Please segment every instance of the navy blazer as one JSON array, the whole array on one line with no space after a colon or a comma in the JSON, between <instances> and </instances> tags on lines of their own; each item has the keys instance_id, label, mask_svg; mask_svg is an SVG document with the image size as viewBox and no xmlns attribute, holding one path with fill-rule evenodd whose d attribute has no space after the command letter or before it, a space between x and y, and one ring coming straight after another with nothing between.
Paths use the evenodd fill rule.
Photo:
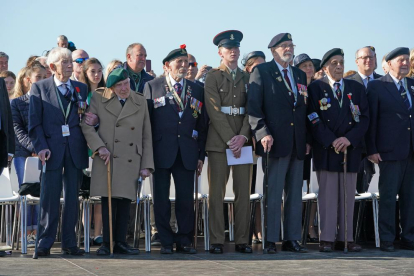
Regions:
<instances>
[{"instance_id":1,"label":"navy blazer","mask_svg":"<svg viewBox=\"0 0 414 276\"><path fill-rule=\"evenodd\" d=\"M348 79L356 81L365 86L363 81L360 75L358 74L360 73L356 73L351 75L345 78ZM379 74L378 74L375 72L373 72L373 75L374 79L378 79L379 78L383 76Z\"/></svg>"},{"instance_id":2,"label":"navy blazer","mask_svg":"<svg viewBox=\"0 0 414 276\"><path fill-rule=\"evenodd\" d=\"M72 159L77 169L83 169L88 167L88 150L86 142L79 124L80 122L76 102L72 104L71 110L69 114L67 124L69 125L70 135L66 137L62 137L62 126L66 122L58 101L57 89L53 77L34 83L31 88L30 95L31 93L29 108L29 136L37 153L44 149L48 149L52 152L50 158L47 164L47 169L52 170L57 169L63 161L65 150L65 145L68 143ZM81 99L86 102L87 96L87 86L83 83L71 80L72 88L79 88ZM75 90L73 93L77 93Z\"/></svg>"},{"instance_id":3,"label":"navy blazer","mask_svg":"<svg viewBox=\"0 0 414 276\"><path fill-rule=\"evenodd\" d=\"M275 158L284 157L291 153L295 142L298 159L303 160L306 154L306 143L309 138L309 134L307 133L306 122L307 102L304 97L298 92L296 105L295 105L283 80L283 75L273 59L269 62L257 65L254 69L250 76L248 95L248 109L249 121L254 136L256 140L256 154L264 156L264 150L260 140L267 135L272 135L274 142L270 152L270 156ZM291 66L295 83L305 85L307 84L306 74L301 70Z\"/></svg>"},{"instance_id":4,"label":"navy blazer","mask_svg":"<svg viewBox=\"0 0 414 276\"><path fill-rule=\"evenodd\" d=\"M343 153L336 154L332 145L333 141L340 137L346 137L351 143L347 150L348 161L347 166L348 172L358 172L361 160L362 161L363 139L369 125L369 114L367 98L364 86L354 80L342 79L345 86L343 93L342 108L339 103L335 98L327 77L310 84L308 89L310 102L308 110L308 123L313 135L313 141L312 146L314 170L319 171L323 170L337 172L343 172ZM358 105L360 111L359 122L355 122L352 116L351 109L351 103L349 95L354 105ZM326 110L321 110L319 101L324 98L329 98L331 107ZM315 119L315 112L318 118Z\"/></svg>"},{"instance_id":5,"label":"navy blazer","mask_svg":"<svg viewBox=\"0 0 414 276\"><path fill-rule=\"evenodd\" d=\"M412 103L412 107L409 111L405 105L401 96L391 76L388 74L377 80L370 82L367 88L367 94L369 103L371 122L366 139L368 155L379 153L383 161L394 161L403 160L407 158L411 149L412 150L414 143L414 80L406 77L408 90L407 92L411 94Z\"/></svg>"},{"instance_id":6,"label":"navy blazer","mask_svg":"<svg viewBox=\"0 0 414 276\"><path fill-rule=\"evenodd\" d=\"M15 136L13 126L10 103L9 101L8 94L5 83L3 78L0 78L0 122L1 126L0 135L0 169L6 167L8 162L8 154L15 154Z\"/></svg>"},{"instance_id":7,"label":"navy blazer","mask_svg":"<svg viewBox=\"0 0 414 276\"><path fill-rule=\"evenodd\" d=\"M137 93L138 92L142 94L146 83L154 79L154 77L150 75L143 69L141 72L141 78L138 89ZM131 90L135 91L136 86L132 78L130 78L130 86ZM126 67L125 68L126 70Z\"/></svg>"},{"instance_id":8,"label":"navy blazer","mask_svg":"<svg viewBox=\"0 0 414 276\"><path fill-rule=\"evenodd\" d=\"M187 80L186 90L181 93L187 93L191 86L191 97L195 98L203 103L201 111L196 119L193 115L194 110L190 107L190 98L180 119L175 101L166 97L166 89L167 85L165 77L159 77L147 83L144 89L144 95L147 100L151 120L153 143L155 168L171 168L175 161L179 150L186 170L196 170L199 159L204 161L205 155L205 146L208 128L207 122L205 118L206 114L206 110L204 104L204 92L202 87L195 83ZM158 99L165 98L165 106L154 107L154 99ZM192 138L194 130L198 132L198 139Z\"/></svg>"}]
</instances>

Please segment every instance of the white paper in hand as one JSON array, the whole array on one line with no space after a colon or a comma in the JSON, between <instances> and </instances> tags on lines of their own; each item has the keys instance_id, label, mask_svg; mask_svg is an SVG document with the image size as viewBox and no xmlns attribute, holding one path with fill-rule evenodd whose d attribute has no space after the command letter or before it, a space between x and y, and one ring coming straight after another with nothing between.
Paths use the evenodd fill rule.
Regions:
<instances>
[{"instance_id":1,"label":"white paper in hand","mask_svg":"<svg viewBox=\"0 0 414 276\"><path fill-rule=\"evenodd\" d=\"M228 166L233 165L252 164L253 162L253 153L252 146L245 146L247 147L242 147L241 151L241 155L240 158L235 158L233 153L230 149L226 149L227 160Z\"/></svg>"}]
</instances>

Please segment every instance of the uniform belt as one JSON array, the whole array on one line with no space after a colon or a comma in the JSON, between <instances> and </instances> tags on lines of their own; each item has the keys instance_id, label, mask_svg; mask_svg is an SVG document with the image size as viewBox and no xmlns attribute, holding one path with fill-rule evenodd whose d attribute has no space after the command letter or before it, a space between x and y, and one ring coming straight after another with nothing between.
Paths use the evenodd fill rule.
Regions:
<instances>
[{"instance_id":1,"label":"uniform belt","mask_svg":"<svg viewBox=\"0 0 414 276\"><path fill-rule=\"evenodd\" d=\"M243 107L239 107L241 108L228 106L226 107L221 107L221 111L226 114L231 115L235 115L233 116L240 115L244 115L245 113L245 108Z\"/></svg>"}]
</instances>

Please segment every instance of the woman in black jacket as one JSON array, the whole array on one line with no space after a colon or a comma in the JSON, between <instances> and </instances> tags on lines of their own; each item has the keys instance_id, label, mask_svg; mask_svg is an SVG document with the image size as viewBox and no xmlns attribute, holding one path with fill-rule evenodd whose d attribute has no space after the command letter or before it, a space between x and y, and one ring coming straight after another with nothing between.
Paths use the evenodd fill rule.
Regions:
<instances>
[{"instance_id":1,"label":"woman in black jacket","mask_svg":"<svg viewBox=\"0 0 414 276\"><path fill-rule=\"evenodd\" d=\"M35 156L35 151L28 134L28 125L29 121L28 116L29 110L30 90L29 92L20 97L16 98L11 101L11 108L13 120L13 124L15 133L15 140L16 146L14 158L14 163L20 187L23 182L24 172L26 157ZM28 211L27 226L28 231L27 236L28 246L35 246L35 228L37 224L37 206L30 206ZM26 74L29 85L46 78L46 69L38 62L34 62L27 68L28 70Z\"/></svg>"}]
</instances>

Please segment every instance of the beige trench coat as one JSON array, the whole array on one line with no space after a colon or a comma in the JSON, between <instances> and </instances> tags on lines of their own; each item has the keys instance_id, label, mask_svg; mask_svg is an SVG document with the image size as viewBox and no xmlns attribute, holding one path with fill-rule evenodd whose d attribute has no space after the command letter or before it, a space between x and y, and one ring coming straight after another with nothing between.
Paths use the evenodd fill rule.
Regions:
<instances>
[{"instance_id":1,"label":"beige trench coat","mask_svg":"<svg viewBox=\"0 0 414 276\"><path fill-rule=\"evenodd\" d=\"M101 147L105 147L110 151L111 157L112 197L126 198L132 200L136 199L137 186L140 170L145 169L149 169L150 173L154 171L152 139L150 120L146 99L141 95L132 91L123 108L116 95L109 89L99 88L93 95L88 111L97 115L100 123L97 132L93 126L89 126L82 120L81 127L87 142L92 151L96 151ZM107 167L97 154L93 161L91 180L91 188L90 192L91 196L108 196L107 189Z\"/></svg>"}]
</instances>

